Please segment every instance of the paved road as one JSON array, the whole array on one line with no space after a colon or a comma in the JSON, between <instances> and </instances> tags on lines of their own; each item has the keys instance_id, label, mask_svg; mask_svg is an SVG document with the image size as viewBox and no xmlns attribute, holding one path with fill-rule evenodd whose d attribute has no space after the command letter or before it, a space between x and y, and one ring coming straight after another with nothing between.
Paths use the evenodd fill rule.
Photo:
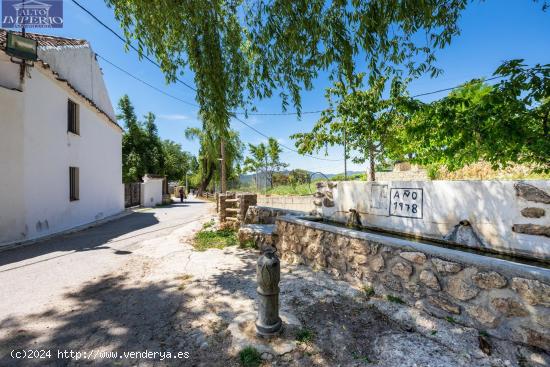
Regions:
<instances>
[{"instance_id":1,"label":"paved road","mask_svg":"<svg viewBox=\"0 0 550 367\"><path fill-rule=\"evenodd\" d=\"M170 206L141 210L123 218L86 230L61 236L25 247L0 252L0 329L10 320L24 320L26 315L39 313L66 301L66 294L82 288L87 282L91 282L120 268L143 250L144 245L153 240L161 246L163 239L170 235L179 228L202 219L212 210L212 204L196 200L191 200L183 204L178 203Z\"/></svg>"}]
</instances>

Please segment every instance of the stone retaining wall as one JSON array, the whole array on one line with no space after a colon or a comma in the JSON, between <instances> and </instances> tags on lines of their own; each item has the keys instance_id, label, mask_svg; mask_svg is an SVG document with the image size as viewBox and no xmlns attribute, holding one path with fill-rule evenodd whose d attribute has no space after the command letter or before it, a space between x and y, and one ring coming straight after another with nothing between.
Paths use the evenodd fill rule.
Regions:
<instances>
[{"instance_id":1,"label":"stone retaining wall","mask_svg":"<svg viewBox=\"0 0 550 367\"><path fill-rule=\"evenodd\" d=\"M319 269L324 268L335 276L359 285L372 286L378 295L392 295L417 308L422 309L435 316L483 330L493 336L538 347L550 352L550 270L489 257L385 236L357 231L291 217L278 217L276 223L276 231L279 237L277 247L283 260L293 263L303 263Z\"/></svg>"}]
</instances>

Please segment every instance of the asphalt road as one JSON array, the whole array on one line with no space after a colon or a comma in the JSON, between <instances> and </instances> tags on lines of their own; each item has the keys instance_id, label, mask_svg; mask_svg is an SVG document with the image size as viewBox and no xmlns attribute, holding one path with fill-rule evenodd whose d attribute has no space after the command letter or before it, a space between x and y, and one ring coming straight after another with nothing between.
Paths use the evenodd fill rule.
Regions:
<instances>
[{"instance_id":1,"label":"asphalt road","mask_svg":"<svg viewBox=\"0 0 550 367\"><path fill-rule=\"evenodd\" d=\"M66 294L82 288L84 284L114 271L130 260L149 241L154 240L161 244L163 239L179 228L194 221L199 220L212 210L212 204L192 199L183 204L177 203L170 206L142 210L108 223L82 231L60 236L28 246L0 252L0 328L10 319L24 319L29 314L36 314L64 301Z\"/></svg>"}]
</instances>

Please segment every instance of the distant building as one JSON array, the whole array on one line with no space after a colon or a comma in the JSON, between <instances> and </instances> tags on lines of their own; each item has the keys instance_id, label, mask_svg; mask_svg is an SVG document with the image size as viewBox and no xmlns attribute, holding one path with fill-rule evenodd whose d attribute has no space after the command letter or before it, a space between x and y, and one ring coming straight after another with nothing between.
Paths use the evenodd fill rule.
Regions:
<instances>
[{"instance_id":1,"label":"distant building","mask_svg":"<svg viewBox=\"0 0 550 367\"><path fill-rule=\"evenodd\" d=\"M37 238L93 222L118 213L124 209L121 148L122 130L116 122L115 114L103 80L103 76L91 47L87 41L27 33L27 37L38 41L38 60L22 74L20 65L11 61L5 50L7 32L0 28L0 246Z\"/></svg>"}]
</instances>

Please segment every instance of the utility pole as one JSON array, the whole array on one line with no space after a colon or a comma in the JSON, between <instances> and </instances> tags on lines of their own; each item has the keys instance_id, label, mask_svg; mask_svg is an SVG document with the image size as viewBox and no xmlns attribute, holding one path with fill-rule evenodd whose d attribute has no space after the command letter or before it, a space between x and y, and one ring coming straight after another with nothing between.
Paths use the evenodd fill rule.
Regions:
<instances>
[{"instance_id":1,"label":"utility pole","mask_svg":"<svg viewBox=\"0 0 550 367\"><path fill-rule=\"evenodd\" d=\"M221 167L220 171L221 179L220 177L221 185L221 193L225 193L227 188L226 179L226 163L225 148L224 139L222 135L221 140L221 148L220 146L221 152Z\"/></svg>"},{"instance_id":2,"label":"utility pole","mask_svg":"<svg viewBox=\"0 0 550 367\"><path fill-rule=\"evenodd\" d=\"M344 153L344 178L347 182L347 126L345 122L344 123L343 139Z\"/></svg>"}]
</instances>

